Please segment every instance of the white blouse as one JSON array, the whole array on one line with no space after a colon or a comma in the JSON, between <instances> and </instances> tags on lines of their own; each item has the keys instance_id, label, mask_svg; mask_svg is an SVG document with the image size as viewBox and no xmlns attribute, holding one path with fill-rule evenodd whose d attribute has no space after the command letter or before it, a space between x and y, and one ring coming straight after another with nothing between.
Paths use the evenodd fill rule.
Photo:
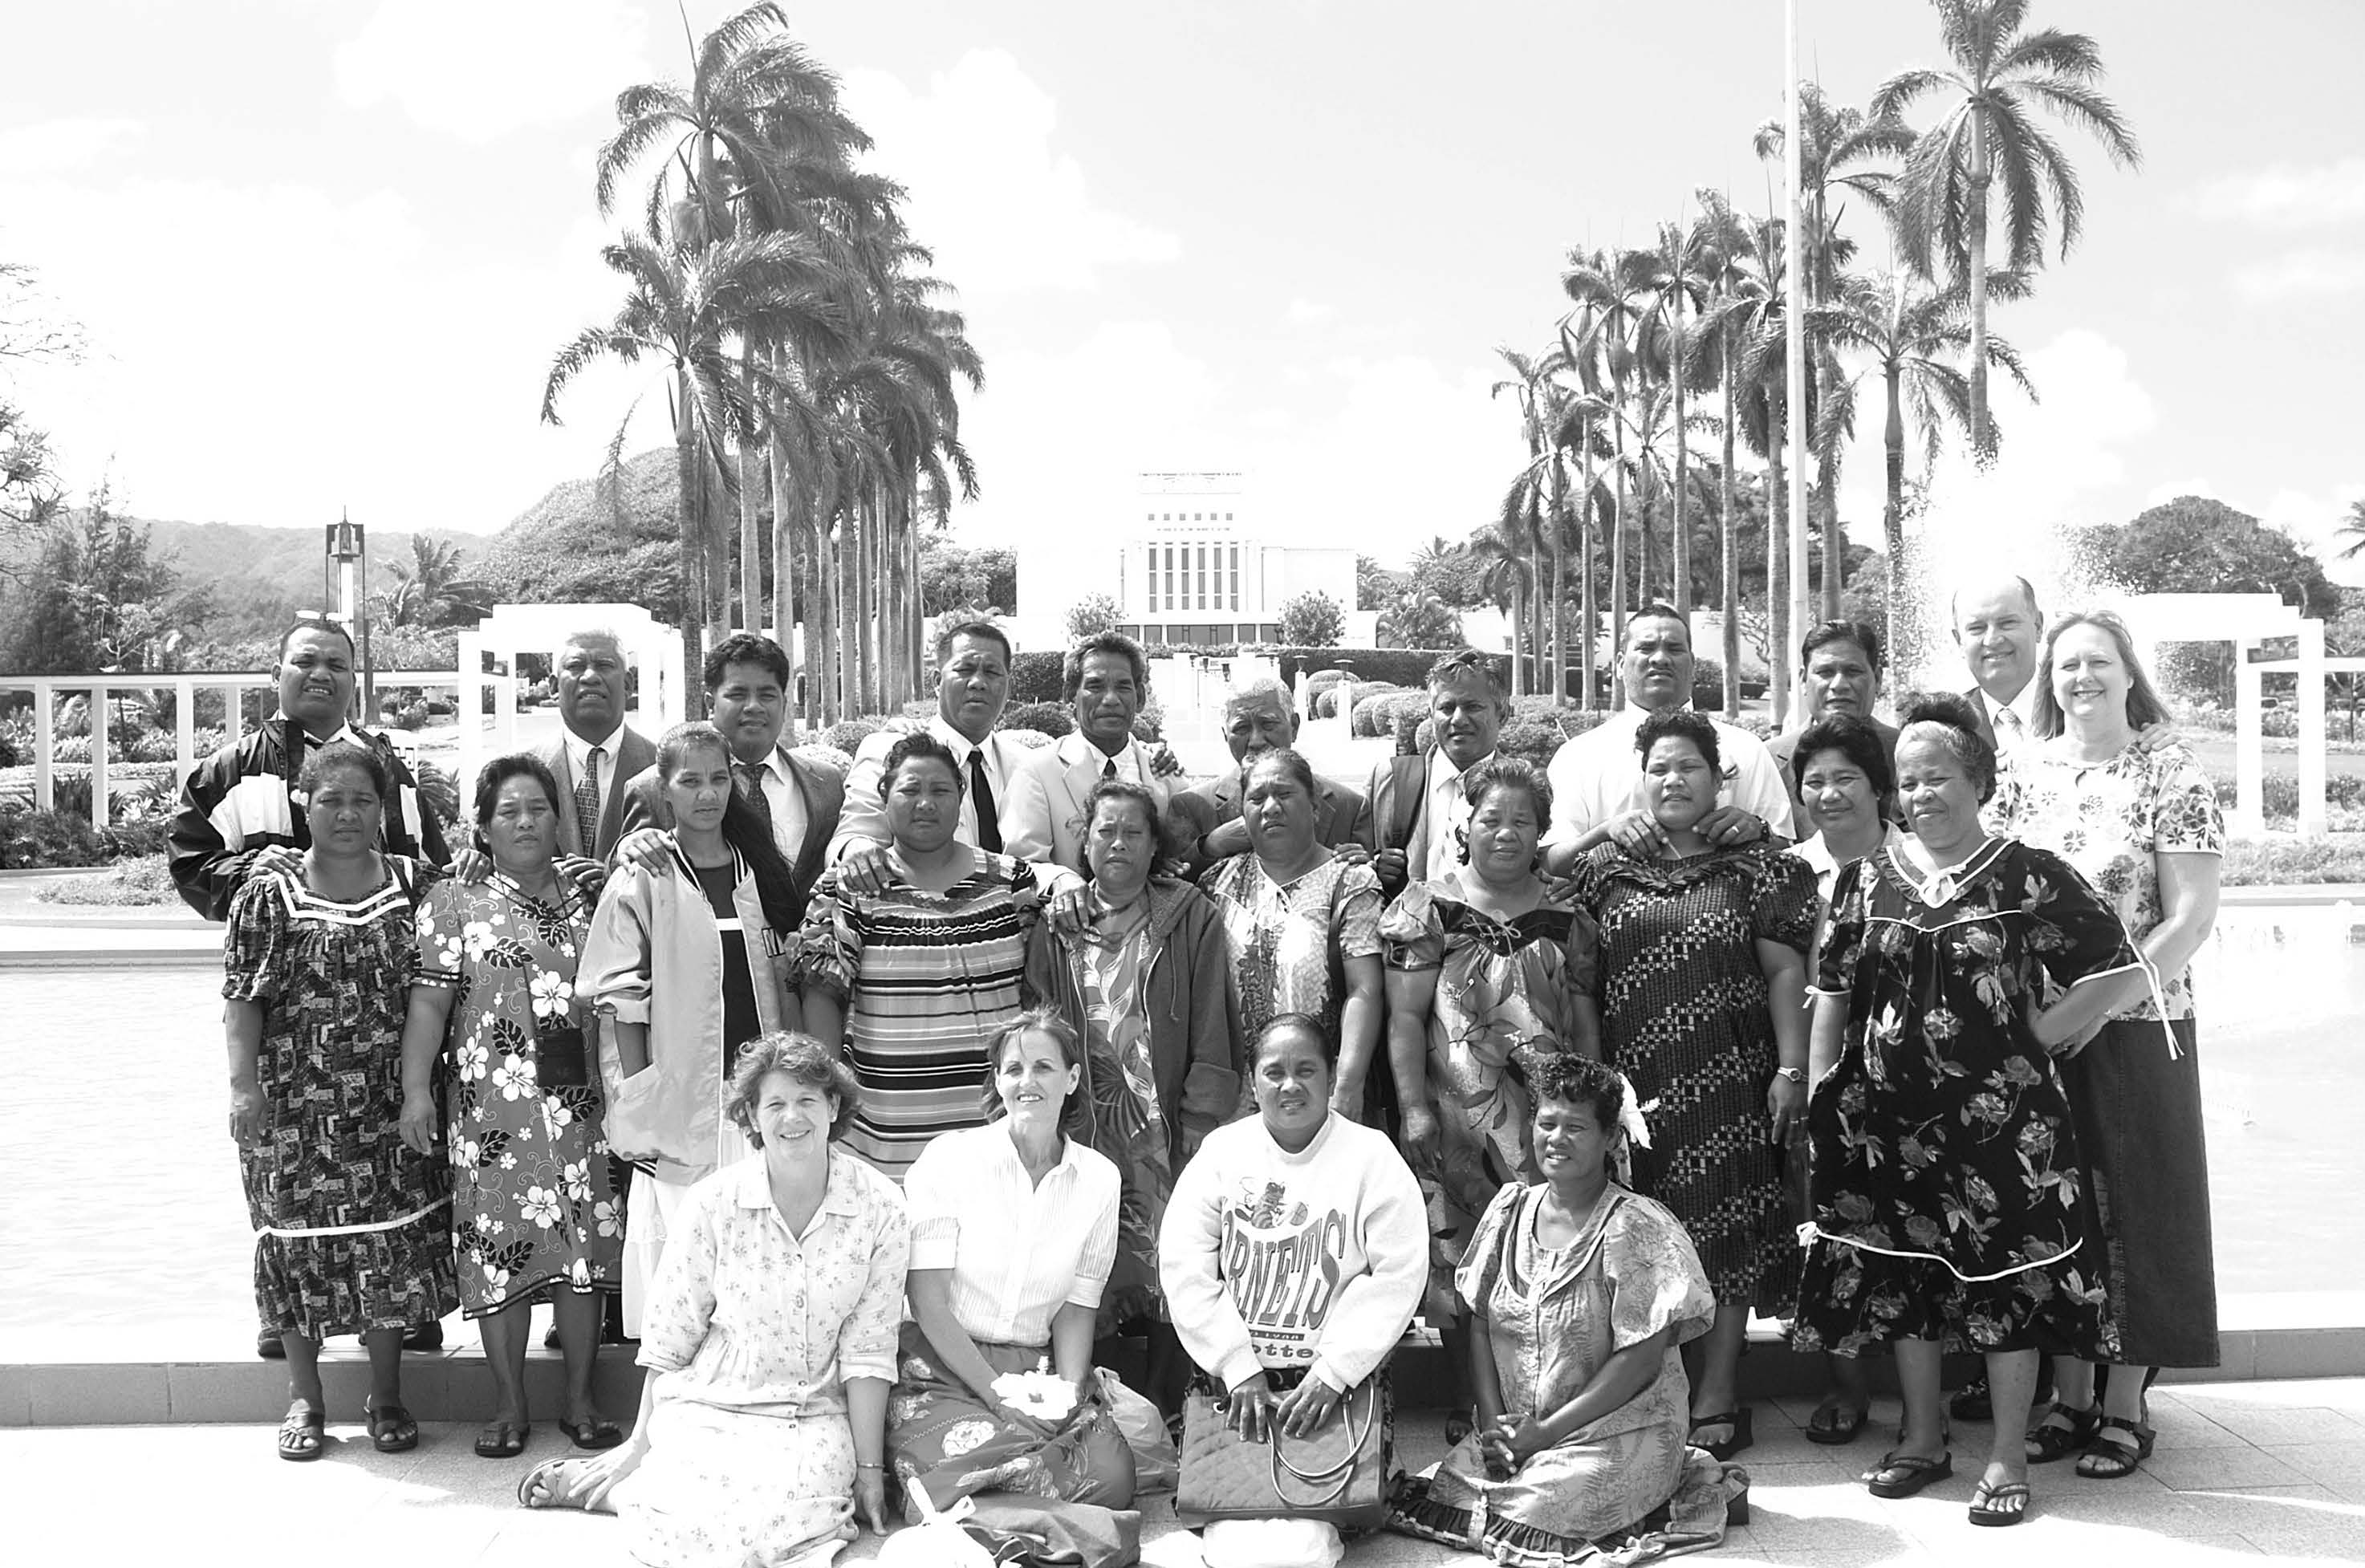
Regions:
<instances>
[{"instance_id":1,"label":"white blouse","mask_svg":"<svg viewBox=\"0 0 2365 1568\"><path fill-rule=\"evenodd\" d=\"M1068 1138L1062 1159L1037 1185L1029 1181L1005 1120L985 1126L940 1134L925 1147L904 1178L904 1194L912 1214L912 1270L950 1270L950 1304L956 1321L974 1341L1033 1348L1048 1346L1053 1317L1063 1304L1099 1307L1115 1259L1121 1181L1109 1159Z\"/></svg>"}]
</instances>

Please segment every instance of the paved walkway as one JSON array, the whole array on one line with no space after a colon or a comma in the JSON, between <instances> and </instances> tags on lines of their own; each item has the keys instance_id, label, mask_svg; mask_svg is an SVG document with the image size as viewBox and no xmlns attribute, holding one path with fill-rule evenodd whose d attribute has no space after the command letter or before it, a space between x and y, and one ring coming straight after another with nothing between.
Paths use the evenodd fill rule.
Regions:
<instances>
[{"instance_id":1,"label":"paved walkway","mask_svg":"<svg viewBox=\"0 0 2365 1568\"><path fill-rule=\"evenodd\" d=\"M1753 1472L1753 1519L1703 1562L1858 1568L1892 1563L2231 1563L2269 1556L2290 1562L2365 1562L2365 1380L2180 1385L2154 1394L2160 1450L2138 1475L2120 1482L2079 1481L2065 1464L2039 1470L2037 1512L2010 1535L1972 1529L1964 1517L1984 1427L1957 1434L1957 1476L1913 1500L1875 1500L1854 1478L1877 1457L1894 1403L1883 1401L1857 1443L1839 1451L1809 1445L1799 1433L1810 1402L1759 1406L1759 1442L1740 1460ZM558 1451L555 1428L538 1426L525 1460L486 1462L470 1452L473 1428L435 1426L414 1454L381 1457L369 1450L353 1411L339 1411L328 1456L308 1467L276 1461L268 1428L243 1426L0 1430L0 1473L7 1476L9 1551L13 1562L105 1564L182 1561L320 1561L363 1554L422 1568L622 1563L613 1521L581 1515L526 1512L514 1506L514 1484L533 1461ZM1384 1534L1353 1546L1346 1568L1477 1562L1440 1548ZM1163 1496L1149 1502L1146 1561L1164 1568L1195 1568ZM1416 1466L1437 1457L1436 1417L1413 1414L1401 1420L1401 1457ZM841 1561L868 1561L878 1544L866 1538Z\"/></svg>"}]
</instances>

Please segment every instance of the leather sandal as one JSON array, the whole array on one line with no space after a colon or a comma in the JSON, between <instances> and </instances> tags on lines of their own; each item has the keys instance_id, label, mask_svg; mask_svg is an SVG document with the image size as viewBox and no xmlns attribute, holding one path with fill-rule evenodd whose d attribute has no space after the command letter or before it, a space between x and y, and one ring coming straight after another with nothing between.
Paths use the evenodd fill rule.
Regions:
<instances>
[{"instance_id":1,"label":"leather sandal","mask_svg":"<svg viewBox=\"0 0 2365 1568\"><path fill-rule=\"evenodd\" d=\"M589 1450L603 1450L619 1446L623 1441L623 1434L617 1423L604 1417L595 1417L589 1421L578 1422L562 1420L557 1424L568 1435L575 1448Z\"/></svg>"},{"instance_id":2,"label":"leather sandal","mask_svg":"<svg viewBox=\"0 0 2365 1568\"><path fill-rule=\"evenodd\" d=\"M2120 1479L2133 1474L2153 1452L2157 1435L2156 1430L2140 1421L2113 1417L2104 1417L2075 1470L2079 1476L2094 1479Z\"/></svg>"},{"instance_id":3,"label":"leather sandal","mask_svg":"<svg viewBox=\"0 0 2365 1568\"><path fill-rule=\"evenodd\" d=\"M1884 1455L1879 1464L1862 1476L1871 1495L1889 1499L1910 1497L1930 1485L1953 1476L1950 1450L1933 1458L1892 1452Z\"/></svg>"},{"instance_id":4,"label":"leather sandal","mask_svg":"<svg viewBox=\"0 0 2365 1568\"><path fill-rule=\"evenodd\" d=\"M380 1453L394 1453L409 1451L417 1448L419 1441L418 1425L406 1407L396 1402L375 1406L364 1408L366 1427L375 1449Z\"/></svg>"},{"instance_id":5,"label":"leather sandal","mask_svg":"<svg viewBox=\"0 0 2365 1568\"><path fill-rule=\"evenodd\" d=\"M316 1461L321 1457L325 1441L325 1417L322 1411L298 1402L292 1404L277 1430L277 1454L283 1460L298 1462Z\"/></svg>"},{"instance_id":6,"label":"leather sandal","mask_svg":"<svg viewBox=\"0 0 2365 1568\"><path fill-rule=\"evenodd\" d=\"M1729 1461L1736 1454L1753 1446L1754 1440L1752 1412L1748 1407L1691 1417L1687 1439L1690 1446L1701 1449L1721 1462ZM1731 1428L1731 1435L1721 1442L1711 1444L1700 1441L1697 1435L1701 1428L1724 1425Z\"/></svg>"},{"instance_id":7,"label":"leather sandal","mask_svg":"<svg viewBox=\"0 0 2365 1568\"><path fill-rule=\"evenodd\" d=\"M550 1458L529 1470L518 1483L517 1497L521 1506L532 1509L561 1509L584 1507L578 1488L582 1475L575 1468L594 1462L569 1457Z\"/></svg>"},{"instance_id":8,"label":"leather sandal","mask_svg":"<svg viewBox=\"0 0 2365 1568\"><path fill-rule=\"evenodd\" d=\"M474 1452L480 1458L500 1460L517 1457L524 1451L531 1428L530 1424L496 1419L486 1423L474 1442Z\"/></svg>"},{"instance_id":9,"label":"leather sandal","mask_svg":"<svg viewBox=\"0 0 2365 1568\"><path fill-rule=\"evenodd\" d=\"M1834 1397L1826 1401L1817 1408L1803 1431L1809 1441L1826 1446L1842 1446L1853 1441L1868 1420L1868 1406L1851 1406Z\"/></svg>"},{"instance_id":10,"label":"leather sandal","mask_svg":"<svg viewBox=\"0 0 2365 1568\"><path fill-rule=\"evenodd\" d=\"M2084 1410L2071 1410L2057 1404L2026 1434L2024 1452L2031 1462L2050 1463L2087 1449L2102 1421L2102 1406L2098 1401Z\"/></svg>"}]
</instances>

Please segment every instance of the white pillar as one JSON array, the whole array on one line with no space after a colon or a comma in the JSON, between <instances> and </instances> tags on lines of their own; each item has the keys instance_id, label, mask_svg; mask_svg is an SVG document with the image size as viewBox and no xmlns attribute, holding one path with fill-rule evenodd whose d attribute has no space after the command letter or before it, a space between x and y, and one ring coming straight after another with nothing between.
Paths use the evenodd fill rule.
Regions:
<instances>
[{"instance_id":1,"label":"white pillar","mask_svg":"<svg viewBox=\"0 0 2365 1568\"><path fill-rule=\"evenodd\" d=\"M486 639L480 627L465 629L458 634L454 703L458 745L456 785L465 792L487 758L482 735L483 652Z\"/></svg>"},{"instance_id":2,"label":"white pillar","mask_svg":"<svg viewBox=\"0 0 2365 1568\"><path fill-rule=\"evenodd\" d=\"M2263 811L2261 721L2262 673L2248 658L2252 641L2246 637L2232 638L2236 681L2236 801L2228 824L2234 832L2255 835L2266 830Z\"/></svg>"},{"instance_id":3,"label":"white pillar","mask_svg":"<svg viewBox=\"0 0 2365 1568\"><path fill-rule=\"evenodd\" d=\"M175 729L176 784L185 779L195 766L194 743L194 708L196 682L185 675L174 682L175 702Z\"/></svg>"},{"instance_id":4,"label":"white pillar","mask_svg":"<svg viewBox=\"0 0 2365 1568\"><path fill-rule=\"evenodd\" d=\"M109 739L109 689L103 682L91 688L90 803L91 820L95 829L104 829L110 823L107 753Z\"/></svg>"},{"instance_id":5,"label":"white pillar","mask_svg":"<svg viewBox=\"0 0 2365 1568\"><path fill-rule=\"evenodd\" d=\"M53 689L47 680L37 679L34 683L34 752L35 808L49 812L54 806L52 763L55 737L54 734Z\"/></svg>"},{"instance_id":6,"label":"white pillar","mask_svg":"<svg viewBox=\"0 0 2365 1568\"><path fill-rule=\"evenodd\" d=\"M2305 617L2298 622L2298 694L2297 715L2298 756L2298 832L2303 834L2323 834L2326 830L2326 730L2325 651L2325 622Z\"/></svg>"}]
</instances>

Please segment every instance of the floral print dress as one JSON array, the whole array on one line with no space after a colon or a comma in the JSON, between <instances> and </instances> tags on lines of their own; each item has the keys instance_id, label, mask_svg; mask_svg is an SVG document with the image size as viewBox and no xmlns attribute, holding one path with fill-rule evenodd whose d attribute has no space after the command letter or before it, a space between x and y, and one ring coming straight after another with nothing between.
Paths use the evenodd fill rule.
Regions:
<instances>
[{"instance_id":1,"label":"floral print dress","mask_svg":"<svg viewBox=\"0 0 2365 1568\"><path fill-rule=\"evenodd\" d=\"M1199 882L1217 908L1235 961L1243 1040L1252 1041L1272 1016L1295 1011L1321 1019L1328 1039L1338 1040L1345 993L1339 965L1347 958L1380 956L1379 920L1385 902L1376 873L1334 856L1285 884L1273 880L1255 853L1242 853L1208 868Z\"/></svg>"},{"instance_id":2,"label":"floral print dress","mask_svg":"<svg viewBox=\"0 0 2365 1568\"><path fill-rule=\"evenodd\" d=\"M1996 838L1956 868L1924 876L1895 842L1840 872L1814 983L1817 995L1844 998L1848 1014L1842 1056L1813 1091L1810 1106L1811 1236L1792 1343L1849 1355L1896 1338L1938 1339L1952 1349L1995 1352L2032 1348L2093 1360L2110 1360L2117 1338L2106 1311L2105 1271L2070 1111L2055 1064L2024 1021L2031 1001L2047 1004L2075 984L2123 970L2137 961L2116 918L2069 866L2048 853Z\"/></svg>"},{"instance_id":3,"label":"floral print dress","mask_svg":"<svg viewBox=\"0 0 2365 1568\"><path fill-rule=\"evenodd\" d=\"M1431 1282L1425 1313L1457 1316L1452 1281L1482 1216L1505 1185L1534 1181L1529 1070L1537 1057L1570 1048L1577 998L1590 994L1595 980L1597 933L1590 914L1567 905L1546 903L1506 922L1473 906L1455 879L1410 885L1385 911L1379 928L1390 970L1435 970L1436 985L1427 1023L1429 1086L1436 1099L1440 1130L1440 1175L1421 1177L1431 1237Z\"/></svg>"},{"instance_id":4,"label":"floral print dress","mask_svg":"<svg viewBox=\"0 0 2365 1568\"><path fill-rule=\"evenodd\" d=\"M412 1151L400 1138L400 1041L415 966L411 892L421 874L414 863L387 856L387 878L361 899L342 902L312 893L298 871L251 876L232 902L224 939L225 999L260 1004L263 1014L257 1076L264 1105L263 1137L241 1155L242 1181L257 1239L253 1272L260 1324L266 1331L297 1333L316 1342L332 1335L417 1327L439 1320L457 1305L450 1238L448 1176L443 1162Z\"/></svg>"},{"instance_id":5,"label":"floral print dress","mask_svg":"<svg viewBox=\"0 0 2365 1568\"><path fill-rule=\"evenodd\" d=\"M580 1084L543 1083L541 1036L545 1029L589 1023L574 984L589 913L571 887L557 908L533 898L511 879L497 870L480 884L447 879L430 891L418 913L419 982L454 990L445 1058L448 1087L447 1147L453 1175L454 1236L464 1310L472 1318L535 1298L561 1285L578 1291L617 1289L623 1224L611 1182L597 1074L579 1071Z\"/></svg>"}]
</instances>

